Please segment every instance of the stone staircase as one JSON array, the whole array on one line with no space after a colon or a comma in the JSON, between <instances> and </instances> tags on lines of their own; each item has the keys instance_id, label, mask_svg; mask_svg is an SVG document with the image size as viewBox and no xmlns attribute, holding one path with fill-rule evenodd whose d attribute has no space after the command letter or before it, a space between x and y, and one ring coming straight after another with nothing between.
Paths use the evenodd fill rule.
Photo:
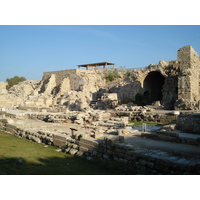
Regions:
<instances>
[{"instance_id":1,"label":"stone staircase","mask_svg":"<svg viewBox=\"0 0 200 200\"><path fill-rule=\"evenodd\" d=\"M163 128L159 130L150 132L141 132L141 136L147 138L149 138L155 140L159 140L171 142L176 143L187 144L200 146L200 135L198 134L185 133L181 131L177 130L171 130Z\"/></svg>"}]
</instances>

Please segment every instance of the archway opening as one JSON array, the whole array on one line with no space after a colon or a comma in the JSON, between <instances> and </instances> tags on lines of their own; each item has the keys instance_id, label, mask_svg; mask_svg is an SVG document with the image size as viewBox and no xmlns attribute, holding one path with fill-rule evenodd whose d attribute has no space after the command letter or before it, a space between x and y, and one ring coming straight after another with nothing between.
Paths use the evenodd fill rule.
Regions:
<instances>
[{"instance_id":1,"label":"archway opening","mask_svg":"<svg viewBox=\"0 0 200 200\"><path fill-rule=\"evenodd\" d=\"M150 72L145 79L143 85L143 87L145 90L144 94L148 94L148 96L146 98L146 102L147 104L151 104L155 101L161 101L163 97L162 90L164 83L165 79L163 75L159 72L155 71L151 72Z\"/></svg>"}]
</instances>

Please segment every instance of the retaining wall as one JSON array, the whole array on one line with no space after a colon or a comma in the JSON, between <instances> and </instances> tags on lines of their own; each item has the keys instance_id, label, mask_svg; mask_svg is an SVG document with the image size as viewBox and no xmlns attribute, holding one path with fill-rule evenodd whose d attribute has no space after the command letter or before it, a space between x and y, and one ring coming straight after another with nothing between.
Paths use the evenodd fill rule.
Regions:
<instances>
[{"instance_id":1,"label":"retaining wall","mask_svg":"<svg viewBox=\"0 0 200 200\"><path fill-rule=\"evenodd\" d=\"M114 160L123 164L125 168L128 166L134 169L137 174L196 174L194 175L200 174L200 160L193 158L187 158L175 156L168 154L169 153L154 150L140 149L137 148L132 145L124 143L123 136L118 136L110 135L101 138L83 137L80 135L76 135L72 136L65 134L49 132L49 131L34 131L22 129L16 126L11 124L5 119L0 119L0 129L8 133L18 136L26 138L35 142L41 143L41 142L49 145L53 145L61 148L63 152L69 153L78 156L84 157L88 159L98 158L99 159L110 160Z\"/></svg>"}]
</instances>

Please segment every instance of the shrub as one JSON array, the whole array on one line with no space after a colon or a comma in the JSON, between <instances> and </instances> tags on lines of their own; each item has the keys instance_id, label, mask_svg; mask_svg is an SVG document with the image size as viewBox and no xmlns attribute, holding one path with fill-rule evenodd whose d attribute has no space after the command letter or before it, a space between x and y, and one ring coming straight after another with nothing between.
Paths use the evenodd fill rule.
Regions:
<instances>
[{"instance_id":1,"label":"shrub","mask_svg":"<svg viewBox=\"0 0 200 200\"><path fill-rule=\"evenodd\" d=\"M112 70L107 71L106 75L105 73L105 78L107 83L112 81L117 78L121 78L119 74L117 69Z\"/></svg>"},{"instance_id":2,"label":"shrub","mask_svg":"<svg viewBox=\"0 0 200 200\"><path fill-rule=\"evenodd\" d=\"M6 81L8 84L6 88L8 91L12 86L16 85L21 82L26 81L26 78L24 77L15 76L12 78L7 78Z\"/></svg>"}]
</instances>

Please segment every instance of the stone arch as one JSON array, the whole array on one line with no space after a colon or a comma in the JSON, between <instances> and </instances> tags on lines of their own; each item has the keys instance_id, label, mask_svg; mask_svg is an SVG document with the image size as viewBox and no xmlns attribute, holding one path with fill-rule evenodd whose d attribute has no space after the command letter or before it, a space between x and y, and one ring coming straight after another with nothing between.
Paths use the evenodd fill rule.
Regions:
<instances>
[{"instance_id":1,"label":"stone arch","mask_svg":"<svg viewBox=\"0 0 200 200\"><path fill-rule=\"evenodd\" d=\"M144 80L143 85L144 90L144 94L148 94L148 99L145 100L149 103L153 103L155 101L161 101L163 97L162 91L165 79L165 78L160 72L156 71L152 71L148 73L148 74Z\"/></svg>"}]
</instances>

